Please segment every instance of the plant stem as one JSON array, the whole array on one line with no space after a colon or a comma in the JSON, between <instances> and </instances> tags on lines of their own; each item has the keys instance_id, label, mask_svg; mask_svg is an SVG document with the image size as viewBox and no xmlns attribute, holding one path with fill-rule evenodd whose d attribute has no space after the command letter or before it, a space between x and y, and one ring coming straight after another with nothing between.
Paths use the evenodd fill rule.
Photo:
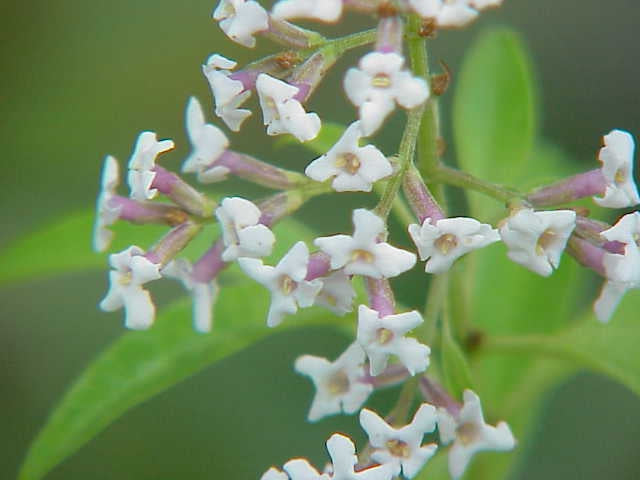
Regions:
<instances>
[{"instance_id":1,"label":"plant stem","mask_svg":"<svg viewBox=\"0 0 640 480\"><path fill-rule=\"evenodd\" d=\"M334 39L327 40L327 42L320 47L324 48L331 47L336 55L341 55L350 50L373 43L376 39L376 29L370 29Z\"/></svg>"},{"instance_id":2,"label":"plant stem","mask_svg":"<svg viewBox=\"0 0 640 480\"><path fill-rule=\"evenodd\" d=\"M513 200L524 198L523 194L513 189L486 181L463 171L441 164L433 171L434 176L432 180L439 183L443 183L458 187L477 191L502 202L507 203Z\"/></svg>"}]
</instances>

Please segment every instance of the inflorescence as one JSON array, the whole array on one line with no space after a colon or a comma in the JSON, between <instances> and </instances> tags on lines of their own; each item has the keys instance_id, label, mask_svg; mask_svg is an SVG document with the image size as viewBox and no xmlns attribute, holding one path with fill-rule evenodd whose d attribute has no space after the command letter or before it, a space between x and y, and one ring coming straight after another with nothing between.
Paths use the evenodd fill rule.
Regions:
<instances>
[{"instance_id":1,"label":"inflorescence","mask_svg":"<svg viewBox=\"0 0 640 480\"><path fill-rule=\"evenodd\" d=\"M372 44L374 48L344 74L344 92L357 111L357 117L331 149L308 164L303 173L286 170L230 148L231 142L223 131L207 121L206 111L196 97L187 100L186 127L192 149L182 166L183 174L194 174L200 183L220 182L232 176L272 189L277 193L256 203L241 197L227 197L218 202L191 186L181 175L159 166L158 159L175 147L171 140L158 140L155 132L140 133L128 164L129 197L118 195L119 165L111 155L105 159L93 243L98 252L108 249L114 233L108 228L117 221L171 226L167 234L146 251L136 245L110 256L110 289L99 306L106 311L124 309L127 328L146 329L154 325L155 307L145 284L165 277L180 280L193 299L194 327L202 333L211 331L218 273L235 261L246 275L264 286L271 293L271 305L265 316L268 327L275 327L302 308L319 305L340 316L357 309L357 338L334 362L307 354L295 360L295 371L310 378L317 390L307 416L311 422L333 414L357 414L370 443L359 457L350 438L336 432L326 443L331 462L322 474L302 458L267 470L261 480L324 480L413 478L438 449L449 444L449 469L453 478L461 477L473 455L480 450L510 451L517 444L507 423L486 424L477 393L466 389L462 399L454 398L425 373L430 365L428 339L409 336L424 322L419 311L398 311L389 279L409 271L420 258L427 274L444 275L461 256L502 240L508 248L508 258L542 276L552 275L565 251L606 280L594 309L599 320L608 323L626 290L640 287L640 212L628 213L613 226L588 217L580 209L549 209L588 196L602 207L627 208L640 203L633 177L634 141L629 133L617 129L604 136L604 145L599 152L600 167L525 194L501 192L496 198L507 203L508 215L495 226L470 218L448 216L413 161L421 118L433 107L442 88L435 89L425 61L404 58L405 46L424 51L424 39L441 29L465 27L484 9L500 6L501 0L279 0L269 12L254 0L221 0L212 16L230 39L247 47L255 47L257 37L266 37L287 49L239 68L236 63L215 52L202 67L215 101L214 113L231 131L238 132L252 112L245 104L256 93L268 136L288 134L303 143L315 139L321 131L321 116L306 111L307 102L338 59L348 50ZM304 241L298 241L274 267L261 260L272 253L276 238L271 228L315 196L335 192L371 192L378 182L383 189L379 205L373 210L359 208L352 212L353 233L315 238L312 251ZM405 382L414 375L425 399L407 425L406 418L384 418L362 406L374 389ZM377 29L331 40L289 22L298 19L337 23L348 10L377 18ZM408 111L408 122L397 156L389 156L365 140L377 133L397 107ZM387 242L387 216L395 201L407 202L416 218L405 225L416 251L400 249ZM194 263L177 256L194 238L217 220L222 236ZM460 173L438 161L431 169L440 183L462 186ZM355 305L354 277L363 279L369 304ZM437 431L440 442L422 445L424 435ZM439 142L436 131L426 142ZM161 196L170 202L153 201Z\"/></svg>"}]
</instances>

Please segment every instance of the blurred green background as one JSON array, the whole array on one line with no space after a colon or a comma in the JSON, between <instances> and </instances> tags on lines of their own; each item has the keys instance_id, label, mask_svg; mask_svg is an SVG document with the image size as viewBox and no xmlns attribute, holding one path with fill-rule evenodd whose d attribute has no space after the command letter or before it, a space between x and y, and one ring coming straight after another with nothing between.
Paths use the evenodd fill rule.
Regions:
<instances>
[{"instance_id":1,"label":"blurred green background","mask_svg":"<svg viewBox=\"0 0 640 480\"><path fill-rule=\"evenodd\" d=\"M215 1L115 0L107 3L64 0L56 2L3 0L0 51L4 74L0 78L2 169L0 247L46 222L94 203L102 157L109 152L125 162L138 132L148 128L176 141L178 148L165 163L175 169L187 151L182 119L187 96L194 94L209 104L210 95L199 66L211 52L220 52L243 63L269 50L246 51L228 42L209 17ZM348 342L324 330L313 330L313 335L297 333L280 334L207 370L128 413L48 476L52 479L100 479L255 478L272 463L280 464L293 455L310 456L319 464L324 461L323 440L333 431L351 432L361 438L352 418L338 417L311 426L303 422L312 392L308 381L292 374L292 359L305 352L334 357ZM468 31L443 33L433 44L433 58L445 60L455 72L474 35L489 24L509 24L523 33L537 67L542 101L543 135L561 146L574 161L591 165L601 136L613 128L624 128L640 136L640 98L638 90L640 48L637 41L640 7L635 0L545 0L538 2L507 0L501 10L486 14ZM105 272L55 278L0 287L0 400L3 422L0 435L0 478L13 478L26 448L69 383L96 354L122 333L121 316L101 313L95 308L106 287ZM513 473L513 479L639 479L640 461L637 454L640 425L640 401L614 382L584 374L551 392L528 456ZM255 114L235 144L236 148L302 168L312 157L300 149L273 153ZM330 120L348 122L355 111L335 89L339 78L335 73L312 103ZM334 220L314 214L325 210L313 205L301 217L313 225L331 225L331 230L348 229L348 214ZM161 303L166 303L178 293L172 285L155 290ZM383 407L392 392L375 395L373 405ZM381 139L392 150L395 138ZM80 240L89 249L89 238Z\"/></svg>"}]
</instances>

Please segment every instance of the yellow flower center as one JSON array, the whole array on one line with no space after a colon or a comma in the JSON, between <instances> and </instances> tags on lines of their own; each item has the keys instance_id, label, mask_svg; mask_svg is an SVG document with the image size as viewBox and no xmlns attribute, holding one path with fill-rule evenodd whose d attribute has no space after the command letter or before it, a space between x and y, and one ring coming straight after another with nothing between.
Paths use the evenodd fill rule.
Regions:
<instances>
[{"instance_id":1,"label":"yellow flower center","mask_svg":"<svg viewBox=\"0 0 640 480\"><path fill-rule=\"evenodd\" d=\"M385 73L380 73L378 74L372 78L371 83L372 86L378 88L388 88L392 85L391 78Z\"/></svg>"},{"instance_id":2,"label":"yellow flower center","mask_svg":"<svg viewBox=\"0 0 640 480\"><path fill-rule=\"evenodd\" d=\"M473 423L464 423L457 428L456 432L458 440L465 446L474 443L477 439L480 433L480 431L477 425Z\"/></svg>"},{"instance_id":3,"label":"yellow flower center","mask_svg":"<svg viewBox=\"0 0 640 480\"><path fill-rule=\"evenodd\" d=\"M282 292L286 295L290 295L296 288L297 287L297 283L290 277L286 275L283 275L280 280L280 288Z\"/></svg>"},{"instance_id":4,"label":"yellow flower center","mask_svg":"<svg viewBox=\"0 0 640 480\"><path fill-rule=\"evenodd\" d=\"M330 377L327 382L327 388L330 393L335 396L344 394L348 392L350 387L350 382L348 377L344 371L340 370Z\"/></svg>"},{"instance_id":5,"label":"yellow flower center","mask_svg":"<svg viewBox=\"0 0 640 480\"><path fill-rule=\"evenodd\" d=\"M615 183L617 184L621 184L627 181L627 174L626 170L621 168L616 171L614 178Z\"/></svg>"},{"instance_id":6,"label":"yellow flower center","mask_svg":"<svg viewBox=\"0 0 640 480\"><path fill-rule=\"evenodd\" d=\"M435 247L443 254L446 255L452 250L458 246L458 239L454 234L447 233L438 238L434 243Z\"/></svg>"},{"instance_id":7,"label":"yellow flower center","mask_svg":"<svg viewBox=\"0 0 640 480\"><path fill-rule=\"evenodd\" d=\"M404 442L400 440L392 439L386 442L386 446L389 451L393 456L403 458L408 458L411 454L411 450L409 446Z\"/></svg>"},{"instance_id":8,"label":"yellow flower center","mask_svg":"<svg viewBox=\"0 0 640 480\"><path fill-rule=\"evenodd\" d=\"M359 249L355 249L352 253L351 257L353 262L354 261L361 261L367 263L371 263L374 261L374 257L372 253L366 250Z\"/></svg>"},{"instance_id":9,"label":"yellow flower center","mask_svg":"<svg viewBox=\"0 0 640 480\"><path fill-rule=\"evenodd\" d=\"M390 330L385 328L379 328L376 333L376 338L379 344L384 345L388 344L393 338L394 337L394 333Z\"/></svg>"},{"instance_id":10,"label":"yellow flower center","mask_svg":"<svg viewBox=\"0 0 640 480\"><path fill-rule=\"evenodd\" d=\"M128 272L120 275L118 282L120 285L125 286L130 285L132 282L132 272Z\"/></svg>"},{"instance_id":11,"label":"yellow flower center","mask_svg":"<svg viewBox=\"0 0 640 480\"><path fill-rule=\"evenodd\" d=\"M341 155L336 159L335 163L336 167L344 170L353 175L357 173L361 166L361 163L359 159L355 154L349 152Z\"/></svg>"},{"instance_id":12,"label":"yellow flower center","mask_svg":"<svg viewBox=\"0 0 640 480\"><path fill-rule=\"evenodd\" d=\"M546 229L540 236L537 242L536 249L536 253L539 255L544 255L546 251L551 245L557 237L557 232L551 229Z\"/></svg>"}]
</instances>

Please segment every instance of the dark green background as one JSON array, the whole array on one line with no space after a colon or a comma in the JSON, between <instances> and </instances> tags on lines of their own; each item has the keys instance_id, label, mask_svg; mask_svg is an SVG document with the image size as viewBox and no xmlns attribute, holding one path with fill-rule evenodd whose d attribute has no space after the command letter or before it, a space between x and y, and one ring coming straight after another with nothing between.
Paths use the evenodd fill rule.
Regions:
<instances>
[{"instance_id":1,"label":"dark green background","mask_svg":"<svg viewBox=\"0 0 640 480\"><path fill-rule=\"evenodd\" d=\"M102 156L110 152L124 162L139 130L150 129L175 140L179 148L166 162L175 169L186 152L182 118L187 96L194 94L209 104L209 92L199 66L210 53L219 52L244 63L264 51L243 50L229 43L209 17L214 1L118 0L103 3L73 0L17 2L4 0L1 5L0 82L2 169L0 246L47 221L94 203ZM257 478L265 468L295 455L309 455L319 463L325 460L321 442L334 430L359 433L352 418L340 417L309 426L303 422L312 391L307 381L292 374L292 359L304 352L335 356L347 342L319 329L312 334L288 334L275 337L204 372L130 412L49 476L53 479L142 479ZM455 72L464 51L479 30L491 24L508 24L523 32L537 67L541 88L544 137L559 143L576 162L592 163L601 135L613 128L624 128L640 135L639 56L637 34L640 12L636 0L540 0L508 0L500 11L486 14L468 31L443 33L433 44L433 57L445 60ZM0 402L3 420L0 429L0 478L13 478L27 446L70 381L97 352L122 333L120 316L98 312L96 306L106 287L104 272L29 282L0 289ZM605 379L581 375L548 396L548 406L526 460L512 477L520 479L639 478L640 401L623 388ZM257 114L235 140L234 147L301 168L312 158L301 150L271 153L270 140L260 132ZM312 102L327 120L348 122L355 114L337 88L336 74ZM347 228L348 214L331 221L314 214L326 211L317 205L305 210L310 222L332 231ZM163 304L176 295L172 285L155 291ZM384 405L386 395L377 395L373 404ZM69 239L87 247L91 239ZM394 138L382 138L382 145L393 145Z\"/></svg>"}]
</instances>

